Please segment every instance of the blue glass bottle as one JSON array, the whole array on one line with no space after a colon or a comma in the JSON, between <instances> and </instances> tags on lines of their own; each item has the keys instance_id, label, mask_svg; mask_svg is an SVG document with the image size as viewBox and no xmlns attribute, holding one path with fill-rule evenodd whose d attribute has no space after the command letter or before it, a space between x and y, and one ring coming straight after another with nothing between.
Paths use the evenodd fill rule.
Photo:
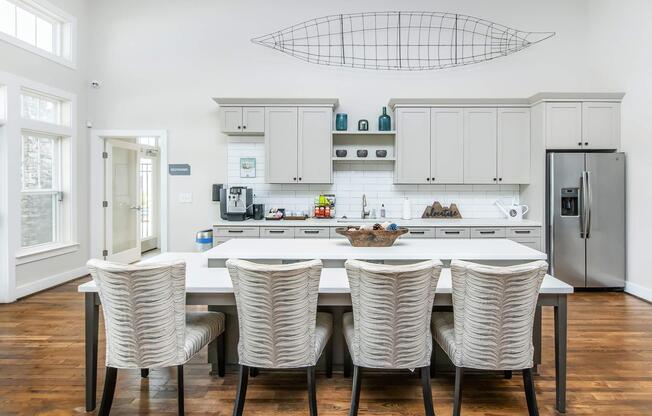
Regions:
<instances>
[{"instance_id":1,"label":"blue glass bottle","mask_svg":"<svg viewBox=\"0 0 652 416\"><path fill-rule=\"evenodd\" d=\"M348 127L347 125L348 119L348 117L346 113L340 113L336 114L336 130L339 131L346 131Z\"/></svg>"},{"instance_id":2,"label":"blue glass bottle","mask_svg":"<svg viewBox=\"0 0 652 416\"><path fill-rule=\"evenodd\" d=\"M383 113L379 118L378 130L381 131L391 131L391 119L389 115L387 115L387 108L383 106Z\"/></svg>"}]
</instances>

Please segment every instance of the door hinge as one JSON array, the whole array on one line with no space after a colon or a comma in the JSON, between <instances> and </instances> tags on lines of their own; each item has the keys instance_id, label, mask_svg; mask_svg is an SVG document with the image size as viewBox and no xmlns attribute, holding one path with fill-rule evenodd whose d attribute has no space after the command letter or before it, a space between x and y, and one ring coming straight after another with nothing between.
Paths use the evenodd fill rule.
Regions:
<instances>
[{"instance_id":1,"label":"door hinge","mask_svg":"<svg viewBox=\"0 0 652 416\"><path fill-rule=\"evenodd\" d=\"M102 254L103 257L107 257L108 255L108 250L104 250L103 249Z\"/></svg>"},{"instance_id":2,"label":"door hinge","mask_svg":"<svg viewBox=\"0 0 652 416\"><path fill-rule=\"evenodd\" d=\"M104 159L108 159L108 152L102 152L102 158Z\"/></svg>"},{"instance_id":3,"label":"door hinge","mask_svg":"<svg viewBox=\"0 0 652 416\"><path fill-rule=\"evenodd\" d=\"M103 208L107 208L108 206L108 201L104 201L103 200L102 205Z\"/></svg>"}]
</instances>

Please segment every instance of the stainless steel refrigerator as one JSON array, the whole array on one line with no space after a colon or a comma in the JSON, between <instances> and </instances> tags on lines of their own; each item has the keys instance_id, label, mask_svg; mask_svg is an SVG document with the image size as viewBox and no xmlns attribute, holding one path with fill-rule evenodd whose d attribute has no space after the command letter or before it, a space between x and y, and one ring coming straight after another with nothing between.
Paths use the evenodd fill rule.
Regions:
<instances>
[{"instance_id":1,"label":"stainless steel refrigerator","mask_svg":"<svg viewBox=\"0 0 652 416\"><path fill-rule=\"evenodd\" d=\"M551 268L551 274L577 288L621 288L625 286L626 261L625 218L625 153L607 153L555 152L547 154L547 247Z\"/></svg>"}]
</instances>

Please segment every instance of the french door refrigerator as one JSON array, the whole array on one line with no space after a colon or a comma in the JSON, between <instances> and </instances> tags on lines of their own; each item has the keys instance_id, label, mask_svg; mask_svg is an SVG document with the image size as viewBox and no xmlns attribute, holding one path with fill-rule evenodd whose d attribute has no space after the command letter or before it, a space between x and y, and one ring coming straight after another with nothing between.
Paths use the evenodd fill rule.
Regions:
<instances>
[{"instance_id":1,"label":"french door refrigerator","mask_svg":"<svg viewBox=\"0 0 652 416\"><path fill-rule=\"evenodd\" d=\"M606 153L554 152L547 154L547 247L551 268L551 274L577 288L624 288L625 284L625 153Z\"/></svg>"}]
</instances>

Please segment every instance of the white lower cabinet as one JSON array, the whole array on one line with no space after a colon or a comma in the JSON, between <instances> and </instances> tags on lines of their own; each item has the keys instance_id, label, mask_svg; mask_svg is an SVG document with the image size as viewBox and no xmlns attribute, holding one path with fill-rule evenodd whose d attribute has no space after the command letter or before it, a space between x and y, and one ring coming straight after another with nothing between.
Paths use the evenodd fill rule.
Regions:
<instances>
[{"instance_id":1,"label":"white lower cabinet","mask_svg":"<svg viewBox=\"0 0 652 416\"><path fill-rule=\"evenodd\" d=\"M452 238L463 239L470 238L471 234L470 232L470 228L466 227L444 227L436 229L436 238Z\"/></svg>"},{"instance_id":2,"label":"white lower cabinet","mask_svg":"<svg viewBox=\"0 0 652 416\"><path fill-rule=\"evenodd\" d=\"M519 243L529 247L536 250L541 250L541 239L539 238L526 238L521 237L517 238L508 238L511 240Z\"/></svg>"}]
</instances>

